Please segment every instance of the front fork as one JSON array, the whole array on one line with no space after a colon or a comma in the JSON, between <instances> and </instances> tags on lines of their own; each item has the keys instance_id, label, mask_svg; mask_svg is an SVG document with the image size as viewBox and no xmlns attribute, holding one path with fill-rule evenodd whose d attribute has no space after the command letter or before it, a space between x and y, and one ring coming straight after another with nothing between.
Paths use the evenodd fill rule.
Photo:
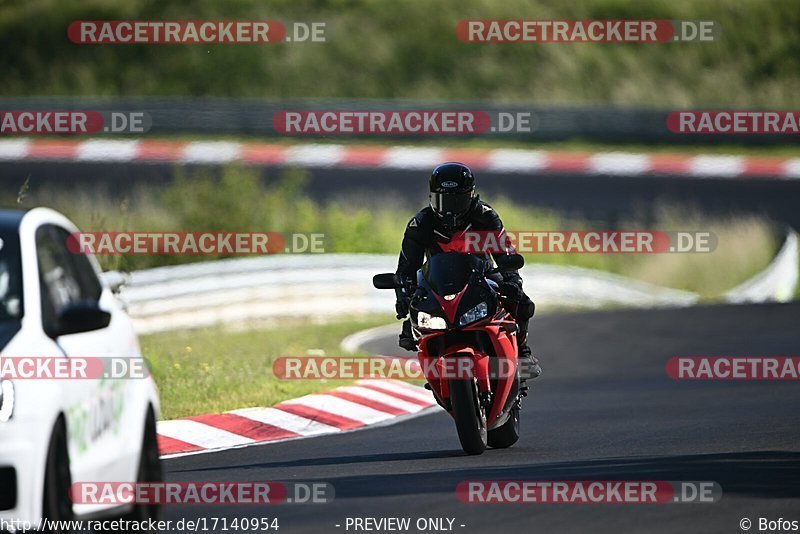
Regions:
<instances>
[{"instance_id":1,"label":"front fork","mask_svg":"<svg viewBox=\"0 0 800 534\"><path fill-rule=\"evenodd\" d=\"M490 409L494 399L494 395L492 391L485 392L479 392L479 401L483 407L486 411L488 413Z\"/></svg>"},{"instance_id":2,"label":"front fork","mask_svg":"<svg viewBox=\"0 0 800 534\"><path fill-rule=\"evenodd\" d=\"M434 375L433 380L437 382L438 388L433 387L439 390L444 401L443 407L449 411L451 408L448 401L450 396L449 381L455 379L473 379L477 386L478 400L488 413L494 398L494 394L491 390L489 365L490 357L484 354L469 350L469 352L455 352L441 356L435 362L432 370ZM433 377L427 377L430 383Z\"/></svg>"}]
</instances>

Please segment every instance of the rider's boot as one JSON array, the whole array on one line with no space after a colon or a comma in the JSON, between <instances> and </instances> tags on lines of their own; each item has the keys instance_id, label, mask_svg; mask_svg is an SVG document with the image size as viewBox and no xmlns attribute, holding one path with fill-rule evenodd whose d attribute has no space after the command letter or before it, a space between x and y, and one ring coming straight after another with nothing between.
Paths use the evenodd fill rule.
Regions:
<instances>
[{"instance_id":1,"label":"rider's boot","mask_svg":"<svg viewBox=\"0 0 800 534\"><path fill-rule=\"evenodd\" d=\"M521 321L518 325L519 332L517 337L518 351L518 362L520 373L520 391L526 393L528 388L527 379L534 379L541 375L542 370L538 360L533 354L528 344L528 321Z\"/></svg>"}]
</instances>

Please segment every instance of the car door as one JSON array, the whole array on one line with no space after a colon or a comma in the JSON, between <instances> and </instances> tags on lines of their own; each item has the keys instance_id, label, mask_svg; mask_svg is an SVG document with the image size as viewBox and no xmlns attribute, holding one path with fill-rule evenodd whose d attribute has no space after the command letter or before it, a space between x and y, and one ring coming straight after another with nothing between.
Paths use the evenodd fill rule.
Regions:
<instances>
[{"instance_id":1,"label":"car door","mask_svg":"<svg viewBox=\"0 0 800 534\"><path fill-rule=\"evenodd\" d=\"M113 324L98 330L57 336L58 316L66 306L79 302L99 303L102 309L103 288L86 256L71 253L67 246L68 230L53 224L44 224L36 230L36 240L41 292L42 328L48 336L53 337L65 357L120 357L121 353L115 339ZM68 430L70 460L74 480L94 481L113 480L124 474L123 466L117 461L121 443L120 425L126 385L123 379L93 379L63 380L59 385L62 389Z\"/></svg>"}]
</instances>

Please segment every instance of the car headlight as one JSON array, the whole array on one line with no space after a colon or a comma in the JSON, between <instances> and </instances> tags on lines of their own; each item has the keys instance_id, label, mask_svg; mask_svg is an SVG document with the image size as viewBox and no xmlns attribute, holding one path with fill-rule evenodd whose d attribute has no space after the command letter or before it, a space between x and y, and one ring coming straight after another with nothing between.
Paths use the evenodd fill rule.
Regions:
<instances>
[{"instance_id":1,"label":"car headlight","mask_svg":"<svg viewBox=\"0 0 800 534\"><path fill-rule=\"evenodd\" d=\"M0 380L0 423L9 421L8 420L12 417L15 403L15 393L13 383L9 380Z\"/></svg>"},{"instance_id":2,"label":"car headlight","mask_svg":"<svg viewBox=\"0 0 800 534\"><path fill-rule=\"evenodd\" d=\"M488 314L488 306L486 302L482 302L477 305L460 316L459 321L459 325L462 326L472 323L486 317Z\"/></svg>"},{"instance_id":3,"label":"car headlight","mask_svg":"<svg viewBox=\"0 0 800 534\"><path fill-rule=\"evenodd\" d=\"M425 312L419 311L417 317L417 324L419 328L435 330L442 330L447 328L446 322L443 317L433 316Z\"/></svg>"}]
</instances>

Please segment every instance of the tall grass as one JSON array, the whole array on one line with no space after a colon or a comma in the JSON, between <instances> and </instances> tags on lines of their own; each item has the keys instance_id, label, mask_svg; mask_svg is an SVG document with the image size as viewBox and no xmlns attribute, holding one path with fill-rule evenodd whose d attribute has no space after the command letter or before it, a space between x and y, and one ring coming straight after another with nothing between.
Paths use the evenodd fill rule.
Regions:
<instances>
[{"instance_id":1,"label":"tall grass","mask_svg":"<svg viewBox=\"0 0 800 534\"><path fill-rule=\"evenodd\" d=\"M121 201L113 201L102 191L30 190L21 206L47 205L65 213L84 231L147 231L312 232L325 234L325 251L339 253L398 253L406 223L417 208L400 207L390 199L383 201L353 197L322 202L311 199L305 189L306 173L298 168L285 171L279 180L265 185L253 170L229 166L220 176L200 175L181 175L163 188L137 188ZM755 217L712 218L690 210L663 207L629 220L611 222L574 219L546 210L520 205L508 199L489 199L510 231L551 230L604 230L627 229L713 232L719 242L712 253L649 254L528 254L525 260L529 262L587 267L629 276L660 285L690 290L711 297L741 282L767 265L779 245L769 222ZM218 259L225 255L103 255L98 258L105 269L133 270L171 264ZM0 204L15 204L16 194L8 194Z\"/></svg>"},{"instance_id":2,"label":"tall grass","mask_svg":"<svg viewBox=\"0 0 800 534\"><path fill-rule=\"evenodd\" d=\"M456 100L480 99L551 103L601 103L671 107L706 106L796 108L800 99L800 11L794 1L772 0L643 0L632 2L609 0L566 2L559 0L441 0L433 4L427 0L384 1L374 0L204 0L190 3L143 0L28 0L24 2L5 2L0 13L0 69L3 74L1 95L154 95L292 98L311 97L400 98ZM176 20L191 19L318 21L327 23L327 42L260 45L74 45L67 40L66 28L73 20L144 19ZM717 21L723 31L718 41L695 43L527 43L460 43L454 32L461 19L672 19Z\"/></svg>"}]
</instances>

